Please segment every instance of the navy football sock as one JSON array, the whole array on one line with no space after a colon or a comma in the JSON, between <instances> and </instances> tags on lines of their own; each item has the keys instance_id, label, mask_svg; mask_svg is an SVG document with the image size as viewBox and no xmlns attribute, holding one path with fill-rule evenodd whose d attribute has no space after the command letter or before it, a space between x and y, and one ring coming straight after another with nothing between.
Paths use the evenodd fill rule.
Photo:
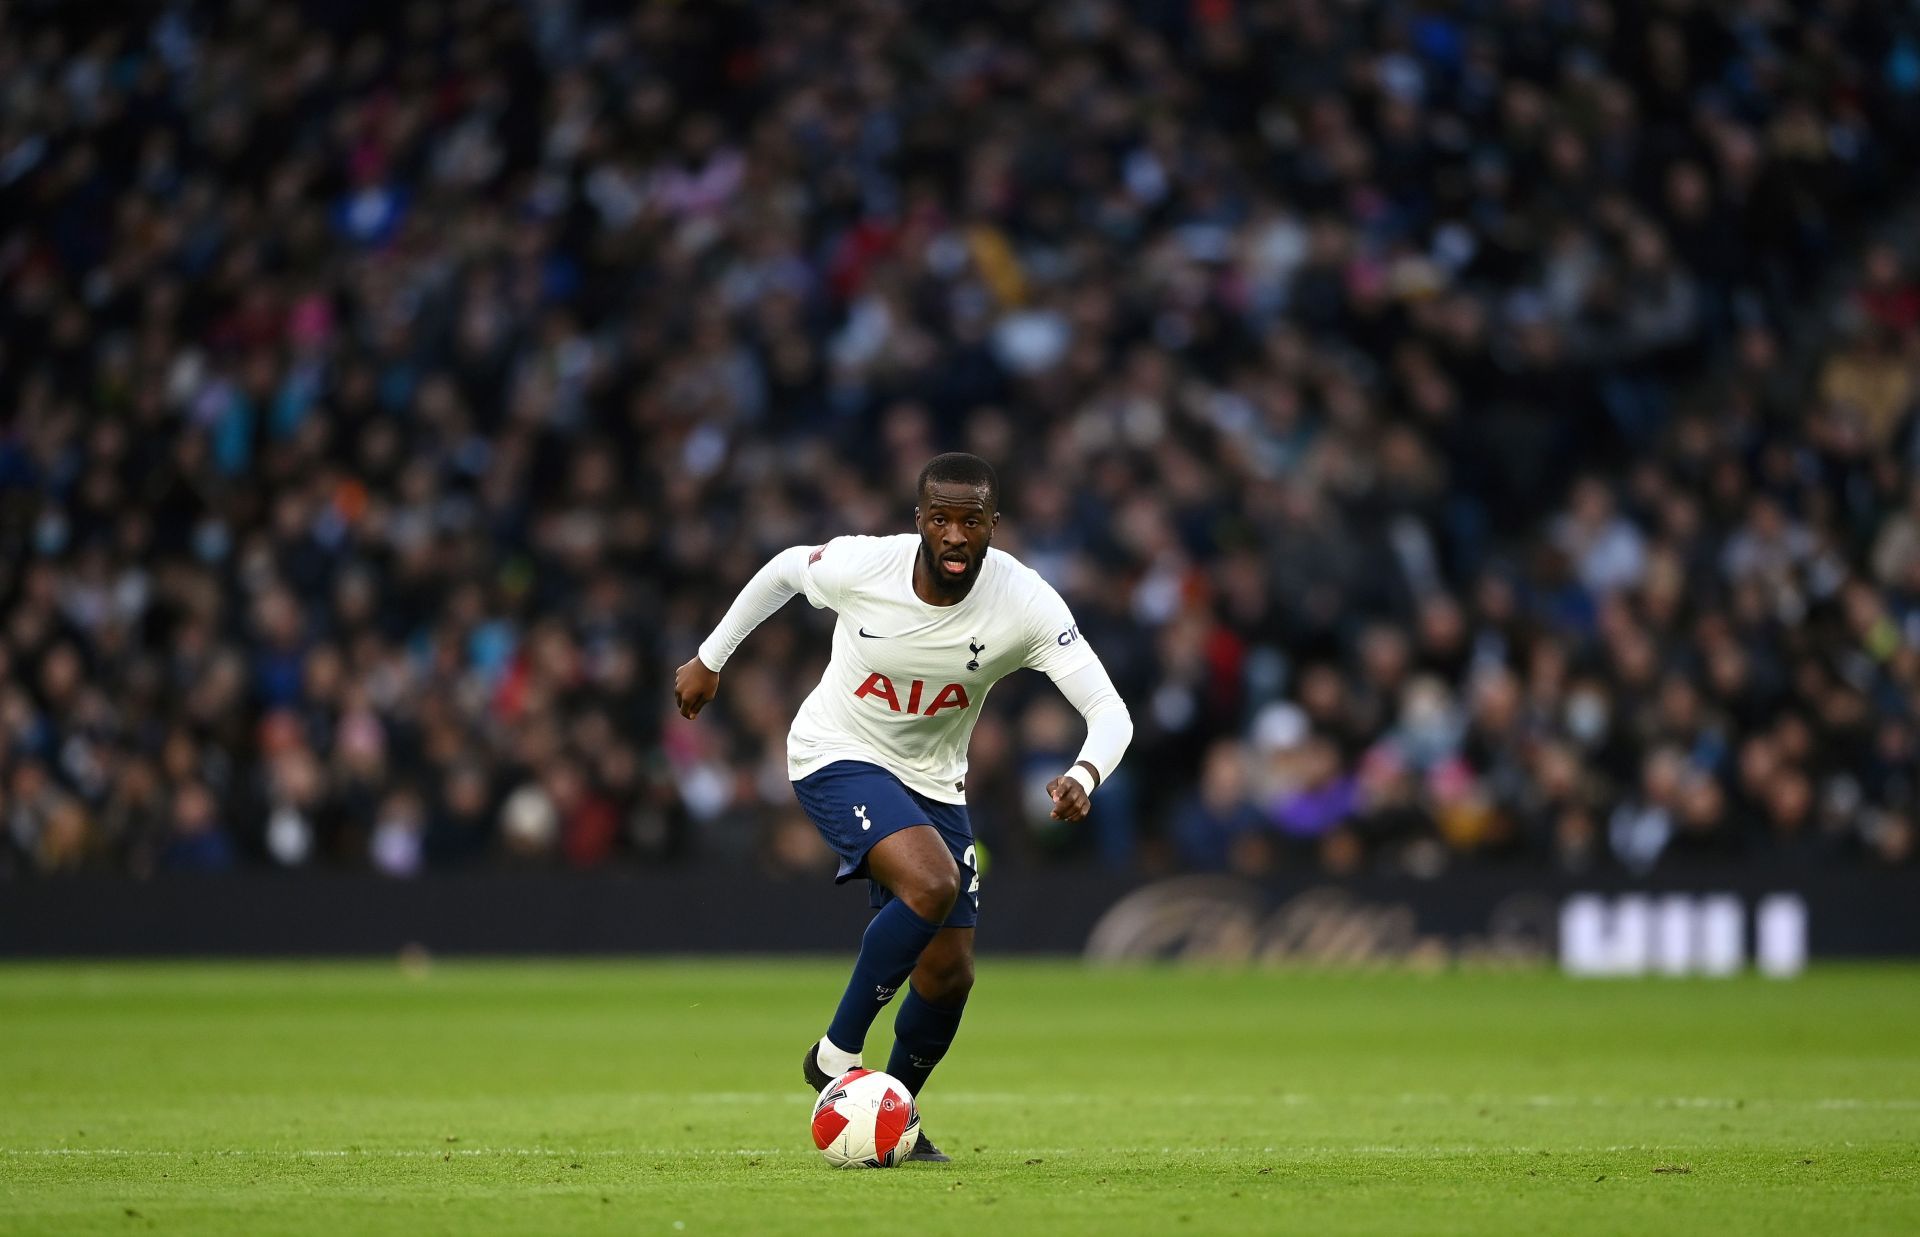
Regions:
<instances>
[{"instance_id":1,"label":"navy football sock","mask_svg":"<svg viewBox=\"0 0 1920 1237\"><path fill-rule=\"evenodd\" d=\"M885 1072L902 1082L916 1098L933 1070L949 1049L964 1011L965 1001L952 1007L933 1006L910 987L895 1020L895 1041Z\"/></svg>"},{"instance_id":2,"label":"navy football sock","mask_svg":"<svg viewBox=\"0 0 1920 1237\"><path fill-rule=\"evenodd\" d=\"M862 1052L867 1031L877 1014L910 975L919 957L940 927L921 918L902 899L892 899L872 919L864 935L861 949L850 980L827 1032L832 1044L850 1053Z\"/></svg>"}]
</instances>

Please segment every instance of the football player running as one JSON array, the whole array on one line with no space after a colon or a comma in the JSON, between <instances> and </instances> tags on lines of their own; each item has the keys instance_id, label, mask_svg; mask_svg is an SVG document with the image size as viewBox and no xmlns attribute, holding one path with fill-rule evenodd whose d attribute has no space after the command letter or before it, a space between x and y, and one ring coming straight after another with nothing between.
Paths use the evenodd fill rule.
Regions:
<instances>
[{"instance_id":1,"label":"football player running","mask_svg":"<svg viewBox=\"0 0 1920 1237\"><path fill-rule=\"evenodd\" d=\"M724 664L749 633L797 593L837 614L829 666L794 718L788 741L789 774L801 805L839 858L836 884L865 876L875 908L850 978L825 1034L804 1053L804 1079L814 1091L861 1063L868 1030L881 1009L906 982L886 1070L917 1096L953 1041L973 982L973 943L980 880L965 799L968 742L988 691L995 681L1025 666L1044 671L1086 720L1087 737L1075 763L1047 784L1054 819L1084 820L1094 791L1113 773L1133 734L1129 712L1054 587L991 542L999 518L997 478L988 462L969 454L935 456L919 475L916 532L884 537L848 536L780 552L748 582L713 632L675 675L675 705L690 720L715 698ZM949 1162L923 1132L913 1160Z\"/></svg>"}]
</instances>

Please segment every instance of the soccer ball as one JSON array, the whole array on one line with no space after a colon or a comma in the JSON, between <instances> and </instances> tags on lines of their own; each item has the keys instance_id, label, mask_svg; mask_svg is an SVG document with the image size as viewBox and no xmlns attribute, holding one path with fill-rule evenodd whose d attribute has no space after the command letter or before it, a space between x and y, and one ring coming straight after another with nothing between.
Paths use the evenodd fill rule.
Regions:
<instances>
[{"instance_id":1,"label":"soccer ball","mask_svg":"<svg viewBox=\"0 0 1920 1237\"><path fill-rule=\"evenodd\" d=\"M895 1166L911 1154L919 1139L919 1117L911 1095L905 1086L887 1073L858 1067L837 1077L822 1090L813 1111L811 1126L814 1143L828 1163L839 1168Z\"/></svg>"}]
</instances>

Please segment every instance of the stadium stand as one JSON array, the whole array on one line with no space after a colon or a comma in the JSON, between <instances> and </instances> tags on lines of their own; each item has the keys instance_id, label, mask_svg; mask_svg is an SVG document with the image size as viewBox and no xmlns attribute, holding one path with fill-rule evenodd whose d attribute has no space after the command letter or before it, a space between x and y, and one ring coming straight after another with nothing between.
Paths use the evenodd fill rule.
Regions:
<instances>
[{"instance_id":1,"label":"stadium stand","mask_svg":"<svg viewBox=\"0 0 1920 1237\"><path fill-rule=\"evenodd\" d=\"M1072 715L1043 682L1007 684L976 733L970 790L978 829L1000 863L1438 873L1472 863L1638 873L1691 865L1914 863L1920 703L1920 285L1903 246L1875 241L1920 167L1920 20L1894 3L1212 0L645 4L414 1L116 6L15 3L0 10L0 874L326 866L405 874L459 866L723 862L812 871L825 857L784 782L784 727L827 653L820 616L795 604L746 644L699 728L674 719L666 680L752 569L782 546L907 527L914 474L936 450L971 449L996 461L1007 492L1000 542L1059 585L1134 708L1137 746L1084 830L1049 824L1033 788L1077 744Z\"/></svg>"}]
</instances>

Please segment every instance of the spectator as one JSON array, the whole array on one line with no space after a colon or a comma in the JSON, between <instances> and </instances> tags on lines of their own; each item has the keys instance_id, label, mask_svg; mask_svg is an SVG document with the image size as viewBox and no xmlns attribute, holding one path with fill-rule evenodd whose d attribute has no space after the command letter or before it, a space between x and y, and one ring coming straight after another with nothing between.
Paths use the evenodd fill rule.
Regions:
<instances>
[{"instance_id":1,"label":"spectator","mask_svg":"<svg viewBox=\"0 0 1920 1237\"><path fill-rule=\"evenodd\" d=\"M1208 750L1197 797L1182 809L1173 827L1182 865L1201 871L1230 868L1258 872L1266 866L1258 839L1264 825L1250 798L1246 766L1246 755L1237 743L1221 741Z\"/></svg>"},{"instance_id":2,"label":"spectator","mask_svg":"<svg viewBox=\"0 0 1920 1237\"><path fill-rule=\"evenodd\" d=\"M160 866L170 870L210 872L225 870L232 865L234 857L227 832L218 816L216 800L210 788L196 780L180 785L173 797L170 835L160 855Z\"/></svg>"},{"instance_id":3,"label":"spectator","mask_svg":"<svg viewBox=\"0 0 1920 1237\"><path fill-rule=\"evenodd\" d=\"M1567 513L1556 522L1553 535L1557 546L1568 557L1582 586L1590 593L1600 597L1639 584L1646 567L1645 542L1640 530L1616 511L1613 496L1601 480L1589 476L1575 485Z\"/></svg>"}]
</instances>

